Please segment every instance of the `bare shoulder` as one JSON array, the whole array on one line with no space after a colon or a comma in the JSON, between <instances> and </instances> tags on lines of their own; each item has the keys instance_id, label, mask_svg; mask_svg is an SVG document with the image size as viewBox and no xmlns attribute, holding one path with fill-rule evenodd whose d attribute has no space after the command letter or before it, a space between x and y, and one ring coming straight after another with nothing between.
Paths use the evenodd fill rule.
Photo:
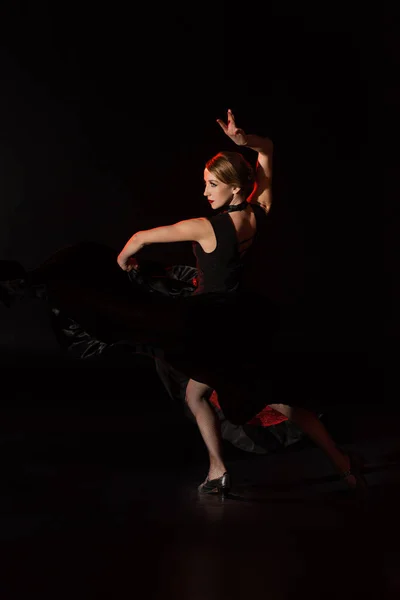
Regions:
<instances>
[{"instance_id":1,"label":"bare shoulder","mask_svg":"<svg viewBox=\"0 0 400 600\"><path fill-rule=\"evenodd\" d=\"M213 227L209 219L204 217L200 217L192 220L196 222L194 227L196 227L198 232L198 240L206 240L215 236Z\"/></svg>"},{"instance_id":2,"label":"bare shoulder","mask_svg":"<svg viewBox=\"0 0 400 600\"><path fill-rule=\"evenodd\" d=\"M194 218L181 221L172 226L179 240L185 240L202 241L213 235L213 229L209 220L200 216L199 218Z\"/></svg>"},{"instance_id":3,"label":"bare shoulder","mask_svg":"<svg viewBox=\"0 0 400 600\"><path fill-rule=\"evenodd\" d=\"M209 219L208 219L204 217L197 217L187 220L186 222L190 227L197 231L205 234L211 230L212 230L212 226Z\"/></svg>"}]
</instances>

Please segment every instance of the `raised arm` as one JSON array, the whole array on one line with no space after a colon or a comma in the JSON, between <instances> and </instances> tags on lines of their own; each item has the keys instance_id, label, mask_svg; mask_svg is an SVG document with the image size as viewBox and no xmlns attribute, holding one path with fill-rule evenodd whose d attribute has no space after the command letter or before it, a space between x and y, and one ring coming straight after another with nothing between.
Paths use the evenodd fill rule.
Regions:
<instances>
[{"instance_id":1,"label":"raised arm","mask_svg":"<svg viewBox=\"0 0 400 600\"><path fill-rule=\"evenodd\" d=\"M228 110L227 119L227 124L218 118L217 121L226 135L238 146L244 146L250 148L258 153L256 168L256 179L254 189L250 196L250 202L259 204L267 213L269 211L272 203L272 189L271 191L272 176L273 143L269 138L265 138L252 134L247 134L241 129L236 127L234 116L231 110Z\"/></svg>"},{"instance_id":2,"label":"raised arm","mask_svg":"<svg viewBox=\"0 0 400 600\"><path fill-rule=\"evenodd\" d=\"M136 267L137 263L133 256L145 246L151 244L189 241L203 243L213 232L210 222L204 218L195 218L178 222L174 224L136 232L128 241L120 253L117 260L120 267L125 271L129 271Z\"/></svg>"}]
</instances>

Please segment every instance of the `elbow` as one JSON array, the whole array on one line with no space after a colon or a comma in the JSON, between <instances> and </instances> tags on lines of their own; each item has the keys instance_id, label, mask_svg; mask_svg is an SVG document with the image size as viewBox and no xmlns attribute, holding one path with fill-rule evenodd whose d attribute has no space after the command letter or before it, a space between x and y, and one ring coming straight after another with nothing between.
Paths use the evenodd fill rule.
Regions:
<instances>
[{"instance_id":1,"label":"elbow","mask_svg":"<svg viewBox=\"0 0 400 600\"><path fill-rule=\"evenodd\" d=\"M130 241L134 243L135 247L139 250L149 243L150 242L146 242L146 232L144 231L140 231L135 233L132 237Z\"/></svg>"},{"instance_id":2,"label":"elbow","mask_svg":"<svg viewBox=\"0 0 400 600\"><path fill-rule=\"evenodd\" d=\"M274 145L271 139L267 138L264 138L264 147L263 149L265 154L269 156L272 156L274 149Z\"/></svg>"}]
</instances>

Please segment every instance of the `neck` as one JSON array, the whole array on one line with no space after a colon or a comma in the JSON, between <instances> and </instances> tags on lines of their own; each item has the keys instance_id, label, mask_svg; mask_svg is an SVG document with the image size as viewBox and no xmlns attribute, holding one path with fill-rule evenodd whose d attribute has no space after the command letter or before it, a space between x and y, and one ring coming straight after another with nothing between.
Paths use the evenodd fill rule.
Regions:
<instances>
[{"instance_id":1,"label":"neck","mask_svg":"<svg viewBox=\"0 0 400 600\"><path fill-rule=\"evenodd\" d=\"M245 210L248 206L249 204L246 199L244 200L237 204L231 204L224 208L224 212L229 212Z\"/></svg>"}]
</instances>

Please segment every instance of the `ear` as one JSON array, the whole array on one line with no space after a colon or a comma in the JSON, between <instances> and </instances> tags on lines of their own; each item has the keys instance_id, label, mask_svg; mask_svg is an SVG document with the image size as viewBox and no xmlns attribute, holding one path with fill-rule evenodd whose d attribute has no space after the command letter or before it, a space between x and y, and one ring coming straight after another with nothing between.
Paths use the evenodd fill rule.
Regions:
<instances>
[{"instance_id":1,"label":"ear","mask_svg":"<svg viewBox=\"0 0 400 600\"><path fill-rule=\"evenodd\" d=\"M238 194L241 190L241 188L236 186L232 188L232 193L234 194Z\"/></svg>"}]
</instances>

